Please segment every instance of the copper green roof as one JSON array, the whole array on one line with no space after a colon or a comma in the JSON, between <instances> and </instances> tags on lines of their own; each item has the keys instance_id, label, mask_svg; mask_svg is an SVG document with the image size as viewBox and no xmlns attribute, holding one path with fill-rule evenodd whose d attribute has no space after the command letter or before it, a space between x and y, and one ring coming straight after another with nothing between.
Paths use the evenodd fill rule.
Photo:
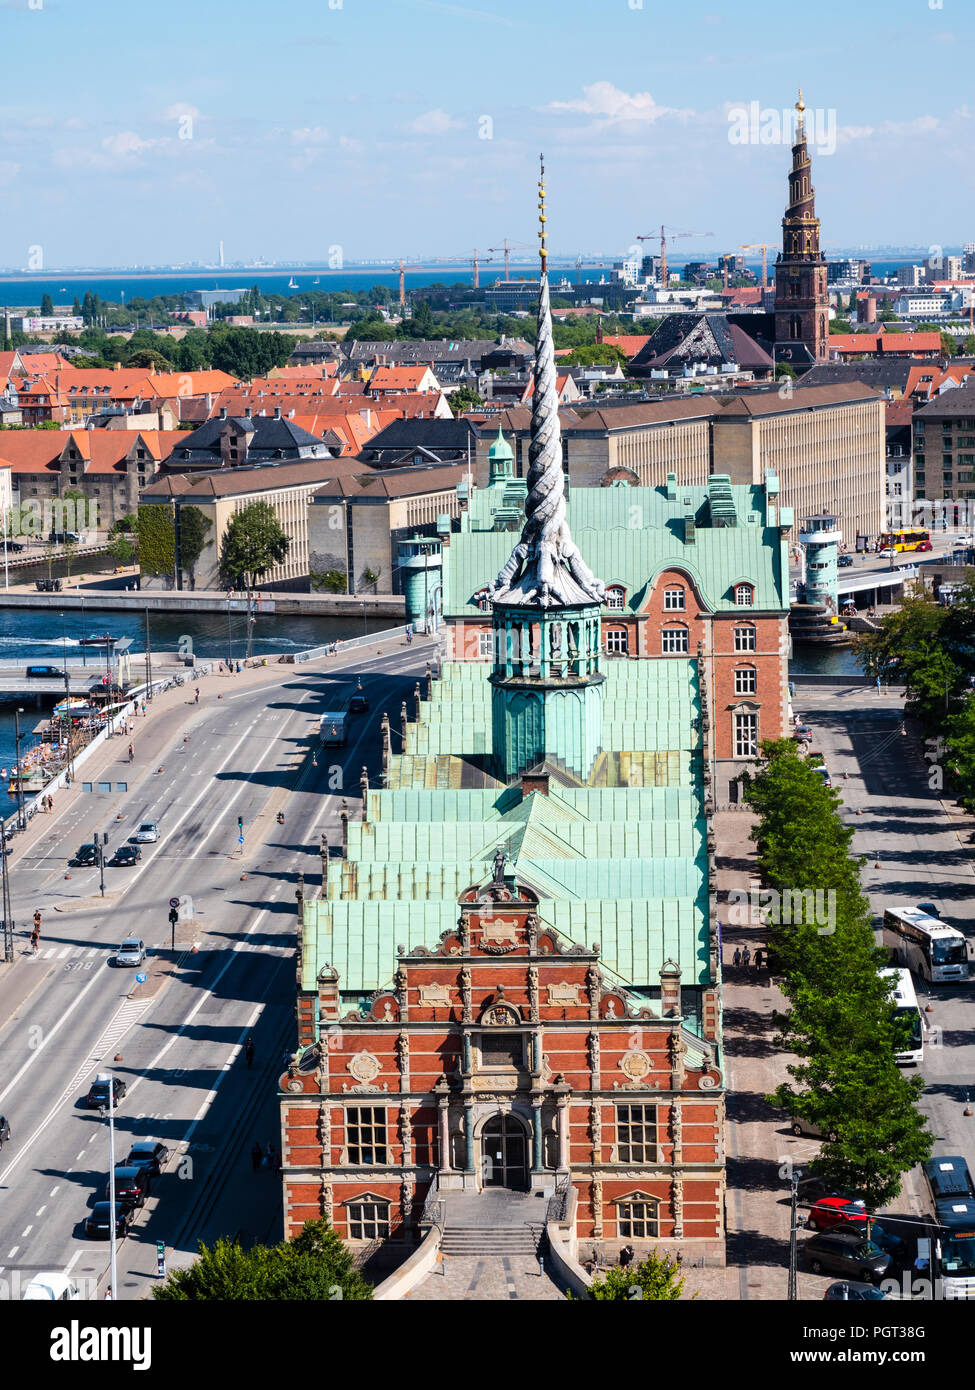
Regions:
<instances>
[{"instance_id":1,"label":"copper green roof","mask_svg":"<svg viewBox=\"0 0 975 1390\"><path fill-rule=\"evenodd\" d=\"M763 487L730 484L726 477L715 475L709 487L677 485L670 498L666 487L569 488L567 513L573 539L588 567L608 585L625 587L625 610L634 611L641 606L654 577L674 564L686 571L697 587L709 612L734 609L734 585L745 579L755 585L754 606L759 609L781 611L788 609L788 547L777 526L768 526L767 503ZM494 529L496 512L503 502L500 485L476 490L471 504L470 529L453 536L444 556L444 612L448 617L485 616L472 599L511 555L511 533ZM685 515L695 517L694 540L685 539Z\"/></svg>"}]
</instances>

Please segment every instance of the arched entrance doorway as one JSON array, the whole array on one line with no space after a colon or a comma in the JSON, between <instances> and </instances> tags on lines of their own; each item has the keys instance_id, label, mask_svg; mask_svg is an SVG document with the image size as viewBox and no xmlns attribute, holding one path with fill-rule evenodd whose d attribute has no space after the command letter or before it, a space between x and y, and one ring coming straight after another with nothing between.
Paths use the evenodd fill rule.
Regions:
<instances>
[{"instance_id":1,"label":"arched entrance doorway","mask_svg":"<svg viewBox=\"0 0 975 1390\"><path fill-rule=\"evenodd\" d=\"M499 1114L487 1120L481 1132L481 1151L482 1183L483 1187L502 1187L517 1190L528 1190L528 1149L527 1134L522 1122L511 1114Z\"/></svg>"}]
</instances>

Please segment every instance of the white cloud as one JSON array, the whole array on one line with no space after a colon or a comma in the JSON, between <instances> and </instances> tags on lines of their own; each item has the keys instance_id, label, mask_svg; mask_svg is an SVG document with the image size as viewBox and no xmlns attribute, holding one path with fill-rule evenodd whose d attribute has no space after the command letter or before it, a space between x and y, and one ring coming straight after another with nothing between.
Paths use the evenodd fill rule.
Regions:
<instances>
[{"instance_id":1,"label":"white cloud","mask_svg":"<svg viewBox=\"0 0 975 1390\"><path fill-rule=\"evenodd\" d=\"M169 106L163 113L165 120L180 120L186 117L193 119L199 118L201 113L198 109L188 103L178 102Z\"/></svg>"},{"instance_id":2,"label":"white cloud","mask_svg":"<svg viewBox=\"0 0 975 1390\"><path fill-rule=\"evenodd\" d=\"M586 114L598 118L605 124L628 122L653 123L665 116L675 116L685 118L696 113L689 109L671 108L659 105L649 92L628 94L607 81L599 81L583 88L584 97L564 102L551 102L546 109L552 112L569 112Z\"/></svg>"},{"instance_id":3,"label":"white cloud","mask_svg":"<svg viewBox=\"0 0 975 1390\"><path fill-rule=\"evenodd\" d=\"M326 144L330 138L328 130L319 126L291 130L290 136L293 143L303 146Z\"/></svg>"},{"instance_id":4,"label":"white cloud","mask_svg":"<svg viewBox=\"0 0 975 1390\"><path fill-rule=\"evenodd\" d=\"M921 135L929 135L939 130L941 123L938 118L932 115L923 115L907 121L885 121L875 126L840 126L837 132L838 141L845 144L860 140L889 136L897 138Z\"/></svg>"},{"instance_id":5,"label":"white cloud","mask_svg":"<svg viewBox=\"0 0 975 1390\"><path fill-rule=\"evenodd\" d=\"M157 142L144 140L136 133L132 131L121 131L114 135L106 137L101 141L101 147L108 155L118 158L129 158L141 155L152 147Z\"/></svg>"},{"instance_id":6,"label":"white cloud","mask_svg":"<svg viewBox=\"0 0 975 1390\"><path fill-rule=\"evenodd\" d=\"M428 135L439 135L462 126L462 122L451 117L441 109L434 109L419 116L409 123L407 128L415 134Z\"/></svg>"}]
</instances>

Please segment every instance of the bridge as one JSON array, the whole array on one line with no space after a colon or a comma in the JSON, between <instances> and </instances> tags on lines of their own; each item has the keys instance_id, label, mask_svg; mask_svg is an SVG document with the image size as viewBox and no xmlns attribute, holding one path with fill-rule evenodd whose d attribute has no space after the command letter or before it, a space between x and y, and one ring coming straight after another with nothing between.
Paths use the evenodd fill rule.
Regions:
<instances>
[{"instance_id":1,"label":"bridge","mask_svg":"<svg viewBox=\"0 0 975 1390\"><path fill-rule=\"evenodd\" d=\"M56 701L68 694L72 696L85 696L102 689L102 679L106 672L104 650L93 649L87 666L71 664L65 668L56 662L31 661L20 658L0 658L0 699L10 699L34 696L38 707L42 702L41 697L55 697ZM152 669L159 674L171 674L174 668L183 669L183 664L175 653L163 652L152 656ZM64 675L39 678L26 677L26 669L32 665L50 665L67 672L67 685ZM133 674L139 677L145 662L137 657L132 658Z\"/></svg>"}]
</instances>

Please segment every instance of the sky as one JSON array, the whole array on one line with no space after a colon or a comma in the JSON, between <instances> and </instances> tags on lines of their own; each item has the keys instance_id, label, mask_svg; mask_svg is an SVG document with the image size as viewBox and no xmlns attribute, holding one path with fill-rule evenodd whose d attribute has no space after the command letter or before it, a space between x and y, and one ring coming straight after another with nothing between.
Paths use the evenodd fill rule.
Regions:
<instances>
[{"instance_id":1,"label":"sky","mask_svg":"<svg viewBox=\"0 0 975 1390\"><path fill-rule=\"evenodd\" d=\"M5 137L0 152L0 267L213 263L222 238L227 262L449 258L536 239L535 183L540 150L546 154L550 251L620 256L661 225L702 235L677 240L673 253L710 259L743 243L780 242L790 151L789 113L801 84L814 133L813 174L825 248L956 244L975 239L975 96L970 96L975 40L975 6L971 0L824 0L787 6L779 0L708 0L686 7L655 0L198 0L0 0L0 109Z\"/></svg>"}]
</instances>

